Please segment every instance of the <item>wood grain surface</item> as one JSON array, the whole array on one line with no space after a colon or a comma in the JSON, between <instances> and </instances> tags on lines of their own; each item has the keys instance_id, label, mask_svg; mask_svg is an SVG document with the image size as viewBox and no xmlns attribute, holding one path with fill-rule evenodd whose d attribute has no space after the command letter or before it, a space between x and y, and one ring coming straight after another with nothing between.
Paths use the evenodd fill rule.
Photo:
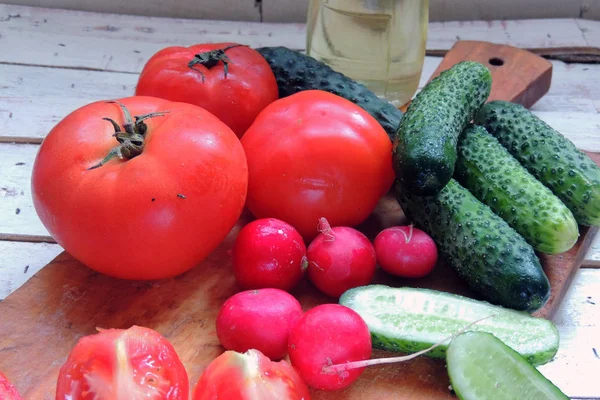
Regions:
<instances>
[{"instance_id":1,"label":"wood grain surface","mask_svg":"<svg viewBox=\"0 0 600 400\"><path fill-rule=\"evenodd\" d=\"M215 333L215 318L220 307L227 298L239 290L232 275L230 249L240 228L251 218L245 213L224 242L196 268L178 277L159 281L123 281L101 275L89 269L64 252L0 304L0 370L12 379L26 399L39 400L53 399L58 370L79 337L96 332L96 328L125 328L135 325L147 326L160 332L172 342L188 371L192 387L205 367L222 351ZM342 392L313 392L313 399L452 399L444 362L423 357L404 364L369 368L357 382ZM560 255L540 257L552 284L552 296L547 305L535 315L550 317L559 304L596 230L582 228L580 240L573 249ZM458 277L454 271L441 260L431 275L422 279L408 281L378 272L373 282L397 286L406 285L433 288L477 298ZM371 238L384 227L407 223L400 208L392 197L385 196L371 216L359 228ZM337 301L320 293L305 280L293 292L306 310L318 304ZM494 77L502 76L514 79L532 79L530 74L520 77L518 69L502 75L492 69ZM504 93L507 101L520 94L515 88L515 93ZM505 64L507 68L523 68L523 65ZM384 352L374 351L374 357L383 356Z\"/></svg>"},{"instance_id":2,"label":"wood grain surface","mask_svg":"<svg viewBox=\"0 0 600 400\"><path fill-rule=\"evenodd\" d=\"M529 108L547 93L551 85L552 71L552 65L549 61L530 52L511 46L478 41L468 41L457 41L430 78L438 76L440 72L446 70L458 62L466 60L480 62L491 70L493 78L491 91L488 101L499 100L510 100Z\"/></svg>"}]
</instances>

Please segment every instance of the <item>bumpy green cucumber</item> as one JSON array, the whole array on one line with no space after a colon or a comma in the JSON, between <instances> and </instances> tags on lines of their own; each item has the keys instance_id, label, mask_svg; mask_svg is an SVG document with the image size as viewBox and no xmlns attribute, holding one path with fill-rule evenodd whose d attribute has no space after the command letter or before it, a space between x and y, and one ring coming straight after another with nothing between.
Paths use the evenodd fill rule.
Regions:
<instances>
[{"instance_id":1,"label":"bumpy green cucumber","mask_svg":"<svg viewBox=\"0 0 600 400\"><path fill-rule=\"evenodd\" d=\"M457 295L433 290L405 287L397 288L381 285L369 285L348 290L339 299L340 304L352 308L365 320L371 333L373 346L381 349L409 353L425 349L462 329L469 324L479 319L486 318L468 329L489 332L497 336L516 350L531 363L537 365L548 362L556 354L559 343L558 333L552 322L541 318L531 317L526 313L509 309ZM424 355L432 357L444 357L447 349L447 342Z\"/></svg>"},{"instance_id":2,"label":"bumpy green cucumber","mask_svg":"<svg viewBox=\"0 0 600 400\"><path fill-rule=\"evenodd\" d=\"M420 195L432 195L437 193L446 185L453 175L457 154L457 144L458 136L489 96L492 81L490 71L483 65L477 62L465 61L457 64L442 73L425 86L412 102L401 121L394 145L394 165L397 177L402 185L413 193Z\"/></svg>"},{"instance_id":3,"label":"bumpy green cucumber","mask_svg":"<svg viewBox=\"0 0 600 400\"><path fill-rule=\"evenodd\" d=\"M378 97L365 86L331 69L328 65L313 58L285 47L263 47L256 49L268 62L276 78L280 97L286 97L303 90L321 90L333 93L355 103L361 107L377 120L386 131L392 140L398 128L403 113L386 100Z\"/></svg>"},{"instance_id":4,"label":"bumpy green cucumber","mask_svg":"<svg viewBox=\"0 0 600 400\"><path fill-rule=\"evenodd\" d=\"M583 225L600 225L600 169L587 155L576 148L571 142L524 107L518 104L502 101L492 101L484 106L476 115L475 122L483 126L534 176L554 193L572 212L577 221Z\"/></svg>"},{"instance_id":5,"label":"bumpy green cucumber","mask_svg":"<svg viewBox=\"0 0 600 400\"><path fill-rule=\"evenodd\" d=\"M451 341L447 354L447 367L452 387L460 400L513 400L517 399L530 400L566 400L570 399L512 348L504 342L490 333L469 331L462 334Z\"/></svg>"},{"instance_id":6,"label":"bumpy green cucumber","mask_svg":"<svg viewBox=\"0 0 600 400\"><path fill-rule=\"evenodd\" d=\"M396 185L397 199L407 217L433 238L441 254L467 284L485 299L493 303L519 310L534 311L542 307L551 295L549 282L532 247L512 228L489 208L478 200L452 178L441 192L434 196L417 196L404 189L401 184Z\"/></svg>"},{"instance_id":7,"label":"bumpy green cucumber","mask_svg":"<svg viewBox=\"0 0 600 400\"><path fill-rule=\"evenodd\" d=\"M460 136L458 144L458 157L455 170L455 177L457 181L502 218L522 236L535 250L550 254L555 254L567 251L575 244L579 235L577 223L570 210L546 187L534 177L492 136L481 126L469 125Z\"/></svg>"}]
</instances>

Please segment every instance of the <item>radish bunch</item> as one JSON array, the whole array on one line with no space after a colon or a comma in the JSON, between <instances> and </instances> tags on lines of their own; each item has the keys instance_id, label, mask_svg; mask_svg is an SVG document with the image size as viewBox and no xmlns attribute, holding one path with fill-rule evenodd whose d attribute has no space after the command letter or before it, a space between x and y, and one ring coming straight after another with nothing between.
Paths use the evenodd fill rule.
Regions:
<instances>
[{"instance_id":1,"label":"radish bunch","mask_svg":"<svg viewBox=\"0 0 600 400\"><path fill-rule=\"evenodd\" d=\"M382 360L371 360L372 345L370 332L364 320L353 309L337 304L324 304L303 312L300 303L288 292L294 289L305 274L315 287L332 298L337 298L350 288L371 284L378 264L386 272L403 277L419 278L429 273L437 261L437 250L432 240L423 232L411 226L389 228L381 232L372 244L364 234L350 227L331 227L324 217L318 221L319 234L307 247L296 230L284 221L271 218L256 220L242 229L233 248L233 260L234 274L240 286L248 290L235 294L224 303L217 317L216 325L217 335L224 348L240 353L258 351L272 360L280 360L287 355L294 369L308 386L322 390L338 390L347 387L358 378L366 366L387 362L405 361L418 355Z\"/></svg>"}]
</instances>

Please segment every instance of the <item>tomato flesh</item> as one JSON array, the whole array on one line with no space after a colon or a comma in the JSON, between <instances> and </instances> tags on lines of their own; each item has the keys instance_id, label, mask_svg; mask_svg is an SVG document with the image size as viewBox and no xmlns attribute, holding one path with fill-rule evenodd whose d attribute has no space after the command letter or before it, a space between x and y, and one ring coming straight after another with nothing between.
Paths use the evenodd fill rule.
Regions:
<instances>
[{"instance_id":1,"label":"tomato flesh","mask_svg":"<svg viewBox=\"0 0 600 400\"><path fill-rule=\"evenodd\" d=\"M15 387L1 371L0 373L0 400L22 400L22 398Z\"/></svg>"},{"instance_id":2,"label":"tomato flesh","mask_svg":"<svg viewBox=\"0 0 600 400\"><path fill-rule=\"evenodd\" d=\"M71 352L65 364L61 367L57 383L56 400L143 400L188 400L189 384L185 369L171 344L157 332L148 328L134 326L126 330L114 329L102 331L98 334L82 337Z\"/></svg>"},{"instance_id":3,"label":"tomato flesh","mask_svg":"<svg viewBox=\"0 0 600 400\"><path fill-rule=\"evenodd\" d=\"M239 353L232 351L227 351L214 360L205 370L199 380L194 392L193 400L218 400L222 399L233 400L310 400L308 388L299 376L295 369L286 361L273 362L257 350L250 350L244 353Z\"/></svg>"}]
</instances>

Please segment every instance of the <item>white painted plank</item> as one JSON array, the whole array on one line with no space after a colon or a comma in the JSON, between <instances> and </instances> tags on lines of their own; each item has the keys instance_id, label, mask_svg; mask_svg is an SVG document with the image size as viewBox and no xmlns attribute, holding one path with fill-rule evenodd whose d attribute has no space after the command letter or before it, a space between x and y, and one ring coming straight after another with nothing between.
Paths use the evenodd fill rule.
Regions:
<instances>
[{"instance_id":1,"label":"white painted plank","mask_svg":"<svg viewBox=\"0 0 600 400\"><path fill-rule=\"evenodd\" d=\"M555 314L553 320L556 325L575 327L596 327L600 328L600 269L590 268L584 268L577 272L563 302ZM598 350L600 355L600 348Z\"/></svg>"},{"instance_id":2,"label":"white painted plank","mask_svg":"<svg viewBox=\"0 0 600 400\"><path fill-rule=\"evenodd\" d=\"M600 267L600 234L597 234L593 242L592 243L591 247L585 257L585 264L591 266Z\"/></svg>"},{"instance_id":3,"label":"white painted plank","mask_svg":"<svg viewBox=\"0 0 600 400\"><path fill-rule=\"evenodd\" d=\"M0 233L9 234L49 235L36 214L31 195L30 181L33 164L39 145L17 144L0 144Z\"/></svg>"},{"instance_id":4,"label":"white painted plank","mask_svg":"<svg viewBox=\"0 0 600 400\"><path fill-rule=\"evenodd\" d=\"M60 253L62 249L59 245L46 243L35 243L0 241L0 273L0 301L22 285L39 270L46 265Z\"/></svg>"},{"instance_id":5,"label":"white painted plank","mask_svg":"<svg viewBox=\"0 0 600 400\"><path fill-rule=\"evenodd\" d=\"M258 21L260 17L259 11L254 5L254 1L238 0L203 0L200 7L197 0L179 0L175 2L167 2L159 0L130 0L126 2L115 0L5 0L10 3L15 4L90 11L178 18L228 19ZM504 0L500 2L495 0L430 0L430 21L544 18L584 18L597 19L600 14L600 3L587 0L529 0L525 2L518 0ZM278 0L276 1L263 1L263 16L265 21L282 22L305 22L309 0Z\"/></svg>"},{"instance_id":6,"label":"white painted plank","mask_svg":"<svg viewBox=\"0 0 600 400\"><path fill-rule=\"evenodd\" d=\"M0 136L45 137L52 127L61 119L74 110L93 101L113 99L134 95L137 78L135 74L37 67L0 64Z\"/></svg>"},{"instance_id":7,"label":"white painted plank","mask_svg":"<svg viewBox=\"0 0 600 400\"><path fill-rule=\"evenodd\" d=\"M571 327L558 325L560 344L558 352L554 360L547 364L537 367L539 371L571 398L577 398L596 399L600 398L600 381L597 376L600 369L600 359L595 356L594 349L600 353L600 327Z\"/></svg>"},{"instance_id":8,"label":"white painted plank","mask_svg":"<svg viewBox=\"0 0 600 400\"><path fill-rule=\"evenodd\" d=\"M148 58L158 50L169 45L189 45L193 43L231 41L244 43L254 47L280 45L303 50L305 46L305 27L303 23L287 24L173 19L96 13L38 8L0 4L0 29L2 36L0 43L0 62L37 65L72 67L127 72L139 72ZM457 39L485 40L528 48L587 46L600 48L600 40L594 35L583 36L576 19L552 19L546 20L443 22L429 24L428 50L448 50ZM599 21L586 22L586 30L598 29Z\"/></svg>"},{"instance_id":9,"label":"white painted plank","mask_svg":"<svg viewBox=\"0 0 600 400\"><path fill-rule=\"evenodd\" d=\"M0 43L0 62L36 65L71 67L128 72L139 72L148 58L162 48L171 45L188 45L205 42L240 42L254 47L281 45L294 48L304 48L305 24L282 24L238 22L234 24L222 21L193 20L157 18L110 14L105 14L4 5L0 4L0 29L2 36Z\"/></svg>"},{"instance_id":10,"label":"white painted plank","mask_svg":"<svg viewBox=\"0 0 600 400\"><path fill-rule=\"evenodd\" d=\"M138 76L136 74L108 72L0 64L0 136L13 136L44 137L59 120L75 109L93 101L123 97L133 95ZM557 129L565 129L565 134L577 138L582 147L588 150L600 150L600 140L594 140L593 136L600 138L599 116L600 108L600 65L570 64L554 61L554 77L550 92L539 101L533 108L541 117L558 124ZM438 57L426 57L421 82L422 87L442 60ZM588 117L585 113L597 114Z\"/></svg>"}]
</instances>

